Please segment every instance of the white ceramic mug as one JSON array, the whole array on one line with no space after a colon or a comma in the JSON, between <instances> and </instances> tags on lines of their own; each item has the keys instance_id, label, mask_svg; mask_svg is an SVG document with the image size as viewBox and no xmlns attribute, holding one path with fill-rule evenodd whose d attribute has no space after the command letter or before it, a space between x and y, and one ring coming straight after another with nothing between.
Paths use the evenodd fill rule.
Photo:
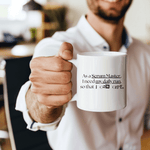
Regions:
<instances>
[{"instance_id":1,"label":"white ceramic mug","mask_svg":"<svg viewBox=\"0 0 150 150\"><path fill-rule=\"evenodd\" d=\"M77 67L77 75L74 75L73 80L73 86L77 81L77 89L78 90L74 89L75 93L73 95L73 100L77 100L77 107L83 110L97 112L105 112L117 110L124 108L126 105L126 60L127 56L126 53L118 52L82 52L84 53L77 54L77 59L74 59L70 61Z\"/></svg>"}]
</instances>

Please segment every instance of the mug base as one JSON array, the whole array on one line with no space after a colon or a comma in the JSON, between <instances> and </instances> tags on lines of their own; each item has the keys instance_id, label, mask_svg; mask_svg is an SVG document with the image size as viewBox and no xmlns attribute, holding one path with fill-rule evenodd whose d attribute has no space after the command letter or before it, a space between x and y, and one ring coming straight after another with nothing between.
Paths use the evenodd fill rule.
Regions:
<instances>
[{"instance_id":1,"label":"mug base","mask_svg":"<svg viewBox=\"0 0 150 150\"><path fill-rule=\"evenodd\" d=\"M97 112L110 112L120 110L125 108L126 106L127 105L124 106L120 108L116 108L108 109L91 109L83 108L79 106L77 106L78 108L84 111Z\"/></svg>"}]
</instances>

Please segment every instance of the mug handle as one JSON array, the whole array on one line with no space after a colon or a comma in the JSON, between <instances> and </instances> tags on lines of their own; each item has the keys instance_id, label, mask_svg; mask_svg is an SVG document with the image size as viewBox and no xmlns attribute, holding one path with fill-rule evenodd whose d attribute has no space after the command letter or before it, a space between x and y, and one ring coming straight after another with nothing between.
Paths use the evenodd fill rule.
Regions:
<instances>
[{"instance_id":1,"label":"mug handle","mask_svg":"<svg viewBox=\"0 0 150 150\"><path fill-rule=\"evenodd\" d=\"M78 63L77 59L72 59L67 61L71 62L74 66L73 67L72 74L74 74L72 77L71 82L72 80L73 85L76 85L75 88L76 89L72 89L75 91L72 91L72 97L71 101L77 101L77 71L78 70L73 68L76 67L77 69L78 64Z\"/></svg>"},{"instance_id":2,"label":"mug handle","mask_svg":"<svg viewBox=\"0 0 150 150\"><path fill-rule=\"evenodd\" d=\"M78 66L77 61L77 59L70 59L72 60L67 60L77 67Z\"/></svg>"}]
</instances>

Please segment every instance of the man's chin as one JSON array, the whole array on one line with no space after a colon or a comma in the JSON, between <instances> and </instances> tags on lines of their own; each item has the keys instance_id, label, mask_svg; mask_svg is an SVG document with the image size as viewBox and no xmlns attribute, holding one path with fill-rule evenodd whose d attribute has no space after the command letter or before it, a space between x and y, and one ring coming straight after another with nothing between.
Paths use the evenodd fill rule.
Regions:
<instances>
[{"instance_id":1,"label":"man's chin","mask_svg":"<svg viewBox=\"0 0 150 150\"><path fill-rule=\"evenodd\" d=\"M113 3L115 3L123 0L100 0L103 1Z\"/></svg>"}]
</instances>

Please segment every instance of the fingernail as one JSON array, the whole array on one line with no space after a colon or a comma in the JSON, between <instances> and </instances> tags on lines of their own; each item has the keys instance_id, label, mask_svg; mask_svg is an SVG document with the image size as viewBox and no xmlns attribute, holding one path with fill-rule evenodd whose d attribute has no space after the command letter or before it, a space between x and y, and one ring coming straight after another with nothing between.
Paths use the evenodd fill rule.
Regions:
<instances>
[{"instance_id":1,"label":"fingernail","mask_svg":"<svg viewBox=\"0 0 150 150\"><path fill-rule=\"evenodd\" d=\"M62 52L62 56L64 59L68 59L67 60L72 58L72 52L69 50L65 50Z\"/></svg>"},{"instance_id":2,"label":"fingernail","mask_svg":"<svg viewBox=\"0 0 150 150\"><path fill-rule=\"evenodd\" d=\"M69 50L64 50L62 54L66 53L70 54L73 53Z\"/></svg>"}]
</instances>

